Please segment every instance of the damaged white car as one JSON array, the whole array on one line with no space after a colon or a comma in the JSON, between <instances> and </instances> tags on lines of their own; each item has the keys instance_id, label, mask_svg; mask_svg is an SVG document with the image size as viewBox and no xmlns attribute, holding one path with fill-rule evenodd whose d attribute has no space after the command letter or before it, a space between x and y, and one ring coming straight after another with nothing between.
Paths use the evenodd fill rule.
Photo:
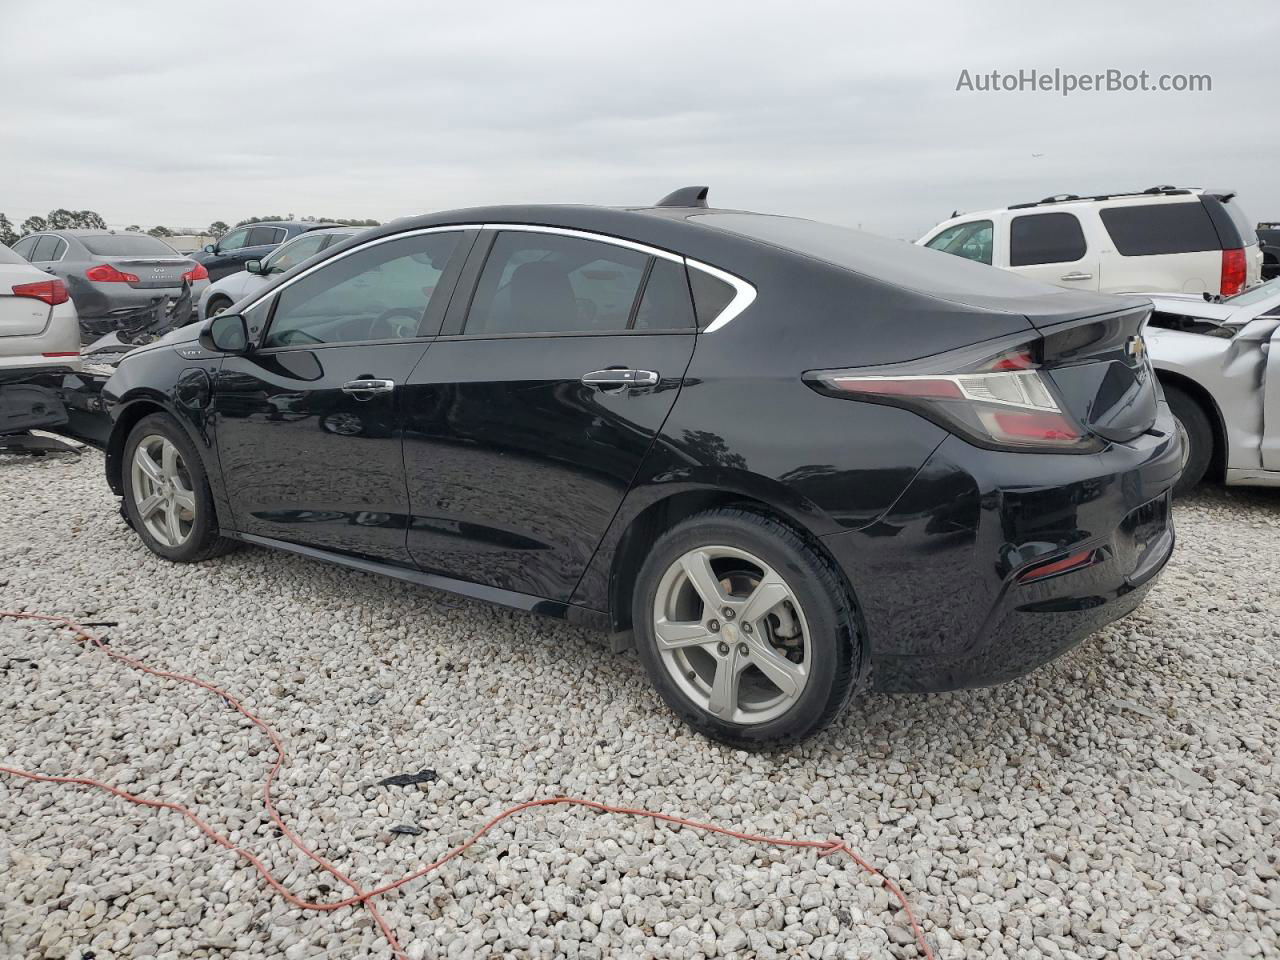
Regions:
<instances>
[{"instance_id":1,"label":"damaged white car","mask_svg":"<svg viewBox=\"0 0 1280 960\"><path fill-rule=\"evenodd\" d=\"M1230 484L1280 486L1280 279L1275 279L1227 299L1199 294L1150 294L1154 309L1145 331L1147 347L1184 442L1184 467L1175 492L1186 492L1210 472Z\"/></svg>"}]
</instances>

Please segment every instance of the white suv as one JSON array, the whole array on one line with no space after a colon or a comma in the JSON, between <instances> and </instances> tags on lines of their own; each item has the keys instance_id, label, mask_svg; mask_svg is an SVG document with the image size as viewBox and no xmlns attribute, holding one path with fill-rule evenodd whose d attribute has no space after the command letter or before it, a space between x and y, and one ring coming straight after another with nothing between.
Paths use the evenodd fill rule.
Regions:
<instances>
[{"instance_id":1,"label":"white suv","mask_svg":"<svg viewBox=\"0 0 1280 960\"><path fill-rule=\"evenodd\" d=\"M1182 292L1233 295L1261 281L1263 253L1255 230L1230 191L1162 186L1135 193L1083 197L1062 195L1000 209L954 216L935 227L916 243L1065 287L1112 293L1141 292Z\"/></svg>"}]
</instances>

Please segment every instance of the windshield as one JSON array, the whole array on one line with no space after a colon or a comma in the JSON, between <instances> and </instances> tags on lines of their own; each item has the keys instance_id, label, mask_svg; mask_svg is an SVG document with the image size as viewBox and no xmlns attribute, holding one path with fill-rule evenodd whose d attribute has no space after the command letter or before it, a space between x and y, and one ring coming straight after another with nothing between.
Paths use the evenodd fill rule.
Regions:
<instances>
[{"instance_id":1,"label":"windshield","mask_svg":"<svg viewBox=\"0 0 1280 960\"><path fill-rule=\"evenodd\" d=\"M180 255L174 249L160 239L142 234L123 233L113 235L109 234L78 237L79 241L93 254L106 257L121 256L148 256L175 257Z\"/></svg>"},{"instance_id":2,"label":"windshield","mask_svg":"<svg viewBox=\"0 0 1280 960\"><path fill-rule=\"evenodd\" d=\"M1280 276L1230 298L1223 301L1234 306L1245 306L1256 305L1272 299L1280 298Z\"/></svg>"}]
</instances>

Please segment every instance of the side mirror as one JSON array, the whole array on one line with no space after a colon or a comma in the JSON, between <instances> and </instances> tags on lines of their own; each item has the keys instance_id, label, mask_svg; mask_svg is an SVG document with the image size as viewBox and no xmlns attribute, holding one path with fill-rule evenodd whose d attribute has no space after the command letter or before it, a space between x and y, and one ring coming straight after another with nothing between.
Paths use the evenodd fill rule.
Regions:
<instances>
[{"instance_id":1,"label":"side mirror","mask_svg":"<svg viewBox=\"0 0 1280 960\"><path fill-rule=\"evenodd\" d=\"M263 273L262 266L262 261L259 259L251 259L245 262L245 270L251 274L260 275Z\"/></svg>"},{"instance_id":2,"label":"side mirror","mask_svg":"<svg viewBox=\"0 0 1280 960\"><path fill-rule=\"evenodd\" d=\"M244 317L238 314L221 313L208 321L201 330L198 338L201 346L208 350L235 355L249 353L249 341L247 325Z\"/></svg>"},{"instance_id":3,"label":"side mirror","mask_svg":"<svg viewBox=\"0 0 1280 960\"><path fill-rule=\"evenodd\" d=\"M210 254L216 253L216 248L215 244L211 243L207 244L202 248L203 252Z\"/></svg>"}]
</instances>

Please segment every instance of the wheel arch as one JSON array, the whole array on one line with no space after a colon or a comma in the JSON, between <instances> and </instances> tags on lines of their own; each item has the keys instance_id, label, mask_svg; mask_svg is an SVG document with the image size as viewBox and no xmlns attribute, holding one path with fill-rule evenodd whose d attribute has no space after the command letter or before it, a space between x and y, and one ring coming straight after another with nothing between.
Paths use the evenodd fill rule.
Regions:
<instances>
[{"instance_id":1,"label":"wheel arch","mask_svg":"<svg viewBox=\"0 0 1280 960\"><path fill-rule=\"evenodd\" d=\"M798 519L768 502L748 494L728 489L705 488L701 489L675 491L647 505L626 524L613 551L608 578L608 618L614 632L624 633L632 628L632 593L641 568L652 546L661 536L681 522L699 513L718 508L734 508L768 517L789 527L830 567L853 603L855 594L843 569L819 536Z\"/></svg>"},{"instance_id":2,"label":"wheel arch","mask_svg":"<svg viewBox=\"0 0 1280 960\"><path fill-rule=\"evenodd\" d=\"M112 429L105 448L105 469L107 482L114 494L123 496L123 452L129 433L140 420L153 413L164 413L179 420L159 395L143 393L123 402L113 420Z\"/></svg>"},{"instance_id":3,"label":"wheel arch","mask_svg":"<svg viewBox=\"0 0 1280 960\"><path fill-rule=\"evenodd\" d=\"M1220 481L1224 478L1228 459L1228 438L1225 420L1217 402L1209 390L1192 378L1176 371L1157 367L1156 374L1162 385L1177 388L1197 402L1205 412L1213 433L1213 447L1207 475L1213 479Z\"/></svg>"}]
</instances>

